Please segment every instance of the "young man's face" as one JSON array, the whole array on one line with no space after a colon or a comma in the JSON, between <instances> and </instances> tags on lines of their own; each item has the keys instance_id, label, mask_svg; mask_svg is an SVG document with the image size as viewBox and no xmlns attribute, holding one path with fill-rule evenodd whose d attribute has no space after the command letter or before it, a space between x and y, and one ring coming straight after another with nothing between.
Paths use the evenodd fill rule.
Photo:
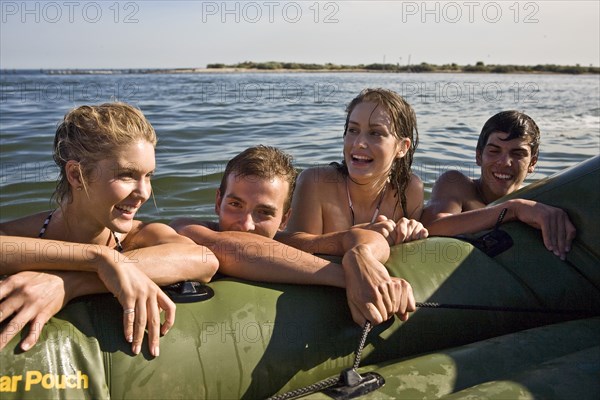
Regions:
<instances>
[{"instance_id":1,"label":"young man's face","mask_svg":"<svg viewBox=\"0 0 600 400\"><path fill-rule=\"evenodd\" d=\"M487 201L491 202L520 188L528 174L533 172L537 160L537 156L532 156L531 148L529 142L526 138L517 138L507 141L501 140L506 138L509 134L502 132L495 132L490 135L486 144L481 152L477 151L476 157L477 163L481 168L481 181L483 193Z\"/></svg>"},{"instance_id":2,"label":"young man's face","mask_svg":"<svg viewBox=\"0 0 600 400\"><path fill-rule=\"evenodd\" d=\"M278 177L270 179L262 179L255 176L249 176L241 177L231 173L227 179L226 193L217 192L215 211L219 217L220 231L238 231L255 233L272 239L279 230L285 228L290 212L284 214L283 209L289 190L289 183Z\"/></svg>"}]
</instances>

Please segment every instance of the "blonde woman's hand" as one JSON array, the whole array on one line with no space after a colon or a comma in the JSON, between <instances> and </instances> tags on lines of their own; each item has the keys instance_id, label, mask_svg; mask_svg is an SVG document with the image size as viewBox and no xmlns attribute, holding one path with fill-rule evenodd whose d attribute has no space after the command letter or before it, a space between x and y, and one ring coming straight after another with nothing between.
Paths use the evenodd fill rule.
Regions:
<instances>
[{"instance_id":1,"label":"blonde woman's hand","mask_svg":"<svg viewBox=\"0 0 600 400\"><path fill-rule=\"evenodd\" d=\"M136 267L136 261L116 252L116 259L111 262L101 264L97 271L99 277L110 292L114 294L123 308L124 335L127 341L132 344L132 350L135 355L140 352L146 327L148 332L148 342L150 354L156 357L159 356L159 337L166 334L174 323L176 306L171 300L149 277ZM161 325L161 311L165 311L165 322Z\"/></svg>"},{"instance_id":2,"label":"blonde woman's hand","mask_svg":"<svg viewBox=\"0 0 600 400\"><path fill-rule=\"evenodd\" d=\"M50 273L35 271L23 271L10 276L0 282L0 323L12 316L11 320L7 323L0 333L0 350L4 348L22 329L29 324L29 331L26 337L21 341L20 348L25 352L35 345L44 326L52 316L62 309L69 300L63 275L70 274L61 272Z\"/></svg>"}]
</instances>

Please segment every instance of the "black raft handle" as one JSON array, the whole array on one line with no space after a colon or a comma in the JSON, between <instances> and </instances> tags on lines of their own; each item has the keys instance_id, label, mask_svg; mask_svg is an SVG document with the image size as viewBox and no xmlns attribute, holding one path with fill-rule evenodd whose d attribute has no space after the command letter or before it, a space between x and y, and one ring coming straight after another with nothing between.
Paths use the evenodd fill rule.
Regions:
<instances>
[{"instance_id":1,"label":"black raft handle","mask_svg":"<svg viewBox=\"0 0 600 400\"><path fill-rule=\"evenodd\" d=\"M188 303L204 301L214 297L214 292L212 288L202 283L195 281L184 281L162 287L160 288L176 303Z\"/></svg>"}]
</instances>

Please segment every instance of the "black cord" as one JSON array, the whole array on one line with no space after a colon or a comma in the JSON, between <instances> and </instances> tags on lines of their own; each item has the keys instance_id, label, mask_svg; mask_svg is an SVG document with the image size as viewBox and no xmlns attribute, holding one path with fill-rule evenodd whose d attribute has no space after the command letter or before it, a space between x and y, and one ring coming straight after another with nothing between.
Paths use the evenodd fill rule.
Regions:
<instances>
[{"instance_id":1,"label":"black cord","mask_svg":"<svg viewBox=\"0 0 600 400\"><path fill-rule=\"evenodd\" d=\"M537 313L564 314L593 316L599 314L591 311L583 310L561 309L527 308L516 307L494 306L459 304L454 304L431 302L416 302L416 307L421 308L437 308L485 311L516 312ZM268 400L285 400L292 399L323 390L336 385L341 381L339 376L325 379L316 383L275 396L269 397ZM350 370L356 371L359 366L363 349L366 341L367 336L371 329L371 324L368 320L364 325L358 347L355 353L355 358L353 366ZM499 218L500 223L507 209L504 209Z\"/></svg>"},{"instance_id":2,"label":"black cord","mask_svg":"<svg viewBox=\"0 0 600 400\"><path fill-rule=\"evenodd\" d=\"M268 398L267 400L285 400L292 399L323 390L336 385L340 382L340 376L332 377L313 384L277 395ZM356 370L360 363L361 356L366 340L367 336L371 329L371 324L368 320L363 327L358 347L355 353L355 359L351 370Z\"/></svg>"},{"instance_id":3,"label":"black cord","mask_svg":"<svg viewBox=\"0 0 600 400\"><path fill-rule=\"evenodd\" d=\"M473 305L461 304L452 304L432 302L417 302L415 307L424 308L434 308L457 309L467 310L488 311L515 312L537 313L554 314L562 314L585 315L593 316L599 313L588 310L564 309L540 308L524 308L518 307L496 306Z\"/></svg>"},{"instance_id":4,"label":"black cord","mask_svg":"<svg viewBox=\"0 0 600 400\"><path fill-rule=\"evenodd\" d=\"M498 218L494 229L497 230L498 230L508 210L507 208L504 208L500 213Z\"/></svg>"}]
</instances>

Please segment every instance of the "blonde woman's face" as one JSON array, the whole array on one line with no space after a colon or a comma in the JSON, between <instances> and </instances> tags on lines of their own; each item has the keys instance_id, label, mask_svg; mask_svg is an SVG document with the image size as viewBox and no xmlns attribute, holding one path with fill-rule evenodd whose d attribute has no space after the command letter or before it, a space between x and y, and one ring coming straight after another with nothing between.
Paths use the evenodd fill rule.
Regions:
<instances>
[{"instance_id":1,"label":"blonde woman's face","mask_svg":"<svg viewBox=\"0 0 600 400\"><path fill-rule=\"evenodd\" d=\"M155 155L154 146L146 141L140 141L135 143L118 148L112 156L97 163L86 180L87 198L89 210L101 224L116 232L126 233L131 229L134 218L138 210L151 197L151 178L155 169Z\"/></svg>"}]
</instances>

